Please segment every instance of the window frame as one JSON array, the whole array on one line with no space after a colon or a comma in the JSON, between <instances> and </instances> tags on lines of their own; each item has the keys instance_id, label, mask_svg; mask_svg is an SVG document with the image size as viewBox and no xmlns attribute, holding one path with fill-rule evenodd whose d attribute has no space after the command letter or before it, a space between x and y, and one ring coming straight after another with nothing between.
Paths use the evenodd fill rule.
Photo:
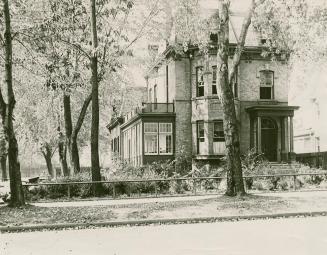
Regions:
<instances>
[{"instance_id":1,"label":"window frame","mask_svg":"<svg viewBox=\"0 0 327 255\"><path fill-rule=\"evenodd\" d=\"M159 122L158 125L159 126L158 133L158 141L159 139L158 146L158 151L159 155L173 155L173 123L169 122ZM167 136L170 136L171 140L170 148L171 152L161 152L160 149L160 136L165 136L167 139ZM171 126L169 131L161 131L160 126L160 125L164 125L163 124Z\"/></svg>"},{"instance_id":2,"label":"window frame","mask_svg":"<svg viewBox=\"0 0 327 255\"><path fill-rule=\"evenodd\" d=\"M173 123L171 122L144 122L144 137L143 141L144 145L144 155L173 155L174 153L174 148ZM145 143L147 134L148 135L156 135L157 142L156 147L156 152L151 153L146 151ZM160 152L160 137L161 135L167 137L167 135L171 137L171 152ZM155 124L156 126L156 131L146 131L146 125L148 124ZM160 130L160 126L161 124L165 124L170 126L170 130L166 131L162 131Z\"/></svg>"},{"instance_id":3,"label":"window frame","mask_svg":"<svg viewBox=\"0 0 327 255\"><path fill-rule=\"evenodd\" d=\"M213 129L213 142L225 142L224 129L223 120L214 120L213 123L212 127ZM216 131L215 128L217 124L218 126L218 124L222 126L222 130L218 130ZM219 136L215 136L215 132L223 132L221 133L223 134Z\"/></svg>"},{"instance_id":4,"label":"window frame","mask_svg":"<svg viewBox=\"0 0 327 255\"><path fill-rule=\"evenodd\" d=\"M218 94L217 91L217 66L215 65L213 66L212 67L212 95L216 95ZM215 76L215 80L214 78ZM215 94L214 92L215 90Z\"/></svg>"},{"instance_id":5,"label":"window frame","mask_svg":"<svg viewBox=\"0 0 327 255\"><path fill-rule=\"evenodd\" d=\"M200 154L200 143L205 143L205 130L204 121L202 120L198 120L196 123L196 130L197 134L196 132L197 146L197 154ZM200 127L198 126L202 125L203 127L203 136L200 136Z\"/></svg>"},{"instance_id":6,"label":"window frame","mask_svg":"<svg viewBox=\"0 0 327 255\"><path fill-rule=\"evenodd\" d=\"M144 137L143 141L144 145L144 155L158 155L158 148L159 150L158 146L159 140L158 133L159 127L158 122L145 122L144 125ZM155 148L156 146L156 152L146 152L146 148L145 143L147 134L148 135L155 135L156 137L157 142ZM155 131L146 131L146 125L149 124L156 124L157 128L157 130Z\"/></svg>"},{"instance_id":7,"label":"window frame","mask_svg":"<svg viewBox=\"0 0 327 255\"><path fill-rule=\"evenodd\" d=\"M273 100L274 98L274 79L275 79L274 75L274 71L266 69L264 70L260 70L259 73L260 88L259 95L260 100ZM268 89L266 88L270 88L270 98L264 98L262 95L262 89ZM271 82L268 86L267 83L268 78L267 74L271 74ZM264 82L263 83L263 79L264 77ZM262 76L263 74L264 76L263 78Z\"/></svg>"},{"instance_id":8,"label":"window frame","mask_svg":"<svg viewBox=\"0 0 327 255\"><path fill-rule=\"evenodd\" d=\"M203 97L205 93L204 92L204 87L205 87L204 83L203 70L203 66L197 66L196 69L196 97ZM199 78L199 73L200 69L202 73L200 77ZM200 93L200 88L202 89L202 93ZM201 80L199 79L201 76Z\"/></svg>"}]
</instances>

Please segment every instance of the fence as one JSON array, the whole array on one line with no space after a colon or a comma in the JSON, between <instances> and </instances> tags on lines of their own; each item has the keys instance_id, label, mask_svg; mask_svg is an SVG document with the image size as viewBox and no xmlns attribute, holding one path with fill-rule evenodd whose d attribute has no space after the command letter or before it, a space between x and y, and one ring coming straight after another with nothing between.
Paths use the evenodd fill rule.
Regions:
<instances>
[{"instance_id":1,"label":"fence","mask_svg":"<svg viewBox=\"0 0 327 255\"><path fill-rule=\"evenodd\" d=\"M298 154L296 155L296 159L297 161L308 165L311 167L315 167L319 168L320 167L327 170L327 152L316 152L314 153L304 153Z\"/></svg>"},{"instance_id":2,"label":"fence","mask_svg":"<svg viewBox=\"0 0 327 255\"><path fill-rule=\"evenodd\" d=\"M187 195L214 194L220 194L224 192L226 184L222 181L227 177L196 177L194 178L182 178L160 179L134 180L120 180L108 181L86 182L76 182L46 183L24 184L25 194L28 199L32 194L35 200L40 198L87 197L92 197L92 185L98 184L102 184L104 196L113 198L132 197L153 197L164 196ZM323 180L327 180L327 173L312 173L290 174L262 175L243 176L246 189L249 192L261 191L268 192L279 190L297 190L309 188L322 189L319 185ZM260 189L256 184L266 183L268 187ZM309 185L304 185L305 182Z\"/></svg>"}]
</instances>

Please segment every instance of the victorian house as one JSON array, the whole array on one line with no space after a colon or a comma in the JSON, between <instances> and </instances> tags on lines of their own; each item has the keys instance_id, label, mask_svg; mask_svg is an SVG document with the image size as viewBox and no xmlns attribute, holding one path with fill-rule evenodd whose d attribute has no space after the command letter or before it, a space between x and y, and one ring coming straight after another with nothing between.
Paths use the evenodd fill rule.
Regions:
<instances>
[{"instance_id":1,"label":"victorian house","mask_svg":"<svg viewBox=\"0 0 327 255\"><path fill-rule=\"evenodd\" d=\"M195 47L185 52L177 54L173 47L167 46L165 50L159 54L156 62L148 71L146 76L147 100L132 112L124 116L113 118L108 126L111 136L113 156L134 165L143 165L156 161L171 159L182 153L191 156L194 162L204 162L208 164L217 164L225 154L222 108L217 93L216 50L214 46L209 50L209 54L205 56ZM282 55L275 56L274 60L262 54L264 41L256 33L250 26L246 43L233 85L234 97L239 127L241 152L246 153L250 148L259 153L263 153L268 160L274 162L286 162L294 159L293 140L293 118L294 112L298 107L288 105L288 72L287 57ZM240 31L243 18L234 16L231 19L230 44L230 62L236 45L236 36ZM216 37L212 35L213 45Z\"/></svg>"}]
</instances>

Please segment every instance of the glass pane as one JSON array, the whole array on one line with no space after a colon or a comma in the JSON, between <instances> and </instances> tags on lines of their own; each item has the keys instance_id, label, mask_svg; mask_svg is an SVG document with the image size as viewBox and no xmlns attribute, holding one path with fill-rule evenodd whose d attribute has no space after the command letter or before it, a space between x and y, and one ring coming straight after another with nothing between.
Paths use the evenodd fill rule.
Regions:
<instances>
[{"instance_id":1,"label":"glass pane","mask_svg":"<svg viewBox=\"0 0 327 255\"><path fill-rule=\"evenodd\" d=\"M159 132L162 133L171 133L172 131L172 123L160 123L159 126Z\"/></svg>"},{"instance_id":2,"label":"glass pane","mask_svg":"<svg viewBox=\"0 0 327 255\"><path fill-rule=\"evenodd\" d=\"M273 84L273 72L271 71L260 71L260 86L272 86Z\"/></svg>"},{"instance_id":3,"label":"glass pane","mask_svg":"<svg viewBox=\"0 0 327 255\"><path fill-rule=\"evenodd\" d=\"M217 79L217 68L218 67L214 66L211 68L213 69L212 76L212 82L215 83L216 83Z\"/></svg>"},{"instance_id":4,"label":"glass pane","mask_svg":"<svg viewBox=\"0 0 327 255\"><path fill-rule=\"evenodd\" d=\"M165 134L161 134L159 137L159 150L160 154L168 154L172 153L172 135Z\"/></svg>"},{"instance_id":5,"label":"glass pane","mask_svg":"<svg viewBox=\"0 0 327 255\"><path fill-rule=\"evenodd\" d=\"M204 123L202 122L198 122L198 138L204 138Z\"/></svg>"},{"instance_id":6,"label":"glass pane","mask_svg":"<svg viewBox=\"0 0 327 255\"><path fill-rule=\"evenodd\" d=\"M203 67L197 67L196 71L197 73L196 72L197 83L198 83L202 81L203 83Z\"/></svg>"},{"instance_id":7,"label":"glass pane","mask_svg":"<svg viewBox=\"0 0 327 255\"><path fill-rule=\"evenodd\" d=\"M269 87L260 87L260 99L272 99L271 90L273 88Z\"/></svg>"},{"instance_id":8,"label":"glass pane","mask_svg":"<svg viewBox=\"0 0 327 255\"><path fill-rule=\"evenodd\" d=\"M217 88L216 84L213 84L212 87L212 94L216 95L217 93Z\"/></svg>"},{"instance_id":9,"label":"glass pane","mask_svg":"<svg viewBox=\"0 0 327 255\"><path fill-rule=\"evenodd\" d=\"M148 154L157 154L158 150L157 151L158 145L157 147L158 143L157 135L155 134L146 134L144 135L145 153Z\"/></svg>"},{"instance_id":10,"label":"glass pane","mask_svg":"<svg viewBox=\"0 0 327 255\"><path fill-rule=\"evenodd\" d=\"M214 122L214 141L225 141L224 134L223 126L223 122L221 121L217 122Z\"/></svg>"},{"instance_id":11,"label":"glass pane","mask_svg":"<svg viewBox=\"0 0 327 255\"><path fill-rule=\"evenodd\" d=\"M157 133L158 131L158 123L144 123L144 132L147 133Z\"/></svg>"},{"instance_id":12,"label":"glass pane","mask_svg":"<svg viewBox=\"0 0 327 255\"><path fill-rule=\"evenodd\" d=\"M204 86L200 86L202 87L198 87L198 95L196 96L204 96Z\"/></svg>"}]
</instances>

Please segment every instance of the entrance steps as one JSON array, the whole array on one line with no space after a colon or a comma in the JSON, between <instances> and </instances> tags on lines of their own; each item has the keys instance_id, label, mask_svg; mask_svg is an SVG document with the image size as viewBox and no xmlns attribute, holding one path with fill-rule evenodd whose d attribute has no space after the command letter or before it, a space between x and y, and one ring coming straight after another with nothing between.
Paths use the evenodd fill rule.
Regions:
<instances>
[{"instance_id":1,"label":"entrance steps","mask_svg":"<svg viewBox=\"0 0 327 255\"><path fill-rule=\"evenodd\" d=\"M270 169L271 170L277 174L277 173L282 174L289 174L296 173L301 166L299 163L289 163L273 162L269 162L268 166Z\"/></svg>"}]
</instances>

